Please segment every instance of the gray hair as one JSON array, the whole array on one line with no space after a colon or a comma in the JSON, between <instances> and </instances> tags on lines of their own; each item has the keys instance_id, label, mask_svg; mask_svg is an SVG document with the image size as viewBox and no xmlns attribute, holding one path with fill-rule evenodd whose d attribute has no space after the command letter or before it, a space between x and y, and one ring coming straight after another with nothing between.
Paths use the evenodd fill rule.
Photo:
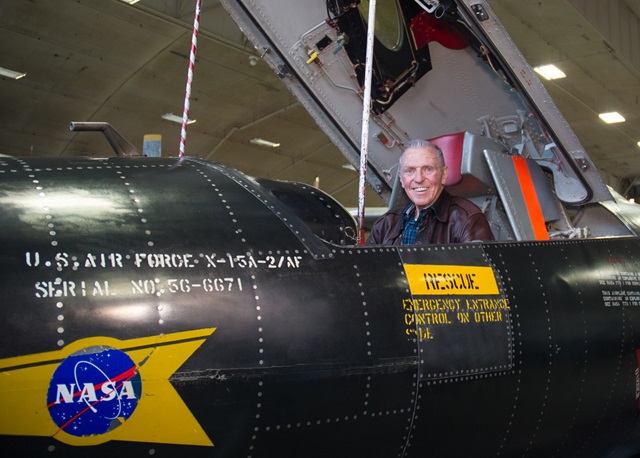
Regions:
<instances>
[{"instance_id":1,"label":"gray hair","mask_svg":"<svg viewBox=\"0 0 640 458\"><path fill-rule=\"evenodd\" d=\"M438 160L442 169L446 166L443 153L439 146L433 143L426 140L420 139L413 139L404 143L403 153L399 158L398 173L400 173L402 166L402 158L406 150L413 148L430 148L436 151Z\"/></svg>"}]
</instances>

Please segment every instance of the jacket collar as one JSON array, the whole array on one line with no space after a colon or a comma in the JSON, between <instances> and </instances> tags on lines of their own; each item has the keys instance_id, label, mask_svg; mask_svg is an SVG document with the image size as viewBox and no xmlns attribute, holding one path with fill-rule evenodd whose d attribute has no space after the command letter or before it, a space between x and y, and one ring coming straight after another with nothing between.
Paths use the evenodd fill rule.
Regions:
<instances>
[{"instance_id":1,"label":"jacket collar","mask_svg":"<svg viewBox=\"0 0 640 458\"><path fill-rule=\"evenodd\" d=\"M438 199L434 202L430 208L432 209L434 214L439 221L444 222L448 221L448 210L451 199L451 195L443 189Z\"/></svg>"},{"instance_id":2,"label":"jacket collar","mask_svg":"<svg viewBox=\"0 0 640 458\"><path fill-rule=\"evenodd\" d=\"M451 197L447 191L443 189L440 195L432 205L426 209L428 213L432 213L439 221L444 222L448 221L448 208L450 203ZM404 219L412 217L415 211L415 206L411 201L405 208L403 212Z\"/></svg>"}]
</instances>

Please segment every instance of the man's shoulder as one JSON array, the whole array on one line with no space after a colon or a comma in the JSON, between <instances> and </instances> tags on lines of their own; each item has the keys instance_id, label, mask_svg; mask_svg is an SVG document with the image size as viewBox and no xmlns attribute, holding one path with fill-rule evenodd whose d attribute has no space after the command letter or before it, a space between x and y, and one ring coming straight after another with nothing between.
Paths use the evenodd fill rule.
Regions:
<instances>
[{"instance_id":1,"label":"man's shoulder","mask_svg":"<svg viewBox=\"0 0 640 458\"><path fill-rule=\"evenodd\" d=\"M451 207L457 207L466 213L470 216L475 214L482 213L482 210L475 204L471 201L463 197L457 196L450 196L450 200L449 205Z\"/></svg>"},{"instance_id":2,"label":"man's shoulder","mask_svg":"<svg viewBox=\"0 0 640 458\"><path fill-rule=\"evenodd\" d=\"M403 218L404 207L394 207L388 210L373 223L370 235L367 242L369 244L391 244L388 240L390 238L392 239L400 232L401 222Z\"/></svg>"},{"instance_id":3,"label":"man's shoulder","mask_svg":"<svg viewBox=\"0 0 640 458\"><path fill-rule=\"evenodd\" d=\"M398 218L399 217L403 217L404 207L402 206L397 206L389 209L383 214L379 217L377 219L374 224L385 220L394 220Z\"/></svg>"},{"instance_id":4,"label":"man's shoulder","mask_svg":"<svg viewBox=\"0 0 640 458\"><path fill-rule=\"evenodd\" d=\"M452 216L464 217L467 218L477 214L482 214L481 209L471 201L463 197L451 195L447 191L443 191L441 195L434 206L435 213L440 221L447 221Z\"/></svg>"}]
</instances>

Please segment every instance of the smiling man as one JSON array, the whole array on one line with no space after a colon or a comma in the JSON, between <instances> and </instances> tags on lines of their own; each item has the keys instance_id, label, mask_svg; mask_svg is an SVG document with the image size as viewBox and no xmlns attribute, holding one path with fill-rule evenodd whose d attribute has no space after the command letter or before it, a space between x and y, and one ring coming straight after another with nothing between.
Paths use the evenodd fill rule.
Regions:
<instances>
[{"instance_id":1,"label":"smiling man","mask_svg":"<svg viewBox=\"0 0 640 458\"><path fill-rule=\"evenodd\" d=\"M475 204L464 198L450 195L444 188L448 171L442 152L438 146L425 140L411 140L405 146L405 150L400 158L398 171L401 184L411 202L405 207L397 207L390 210L375 222L367 243L388 245L461 243L478 240L495 240L488 222L482 211Z\"/></svg>"}]
</instances>

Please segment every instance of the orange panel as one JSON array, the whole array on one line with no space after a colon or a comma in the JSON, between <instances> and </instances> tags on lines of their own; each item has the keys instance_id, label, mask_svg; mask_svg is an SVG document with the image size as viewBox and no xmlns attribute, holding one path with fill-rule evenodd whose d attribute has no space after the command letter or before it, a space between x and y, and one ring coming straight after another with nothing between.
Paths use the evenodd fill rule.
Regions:
<instances>
[{"instance_id":1,"label":"orange panel","mask_svg":"<svg viewBox=\"0 0 640 458\"><path fill-rule=\"evenodd\" d=\"M544 218L530 173L526 159L521 157L513 156L513 162L520 185L525 201L526 206L531 222L535 236L537 240L548 240L549 238Z\"/></svg>"}]
</instances>

